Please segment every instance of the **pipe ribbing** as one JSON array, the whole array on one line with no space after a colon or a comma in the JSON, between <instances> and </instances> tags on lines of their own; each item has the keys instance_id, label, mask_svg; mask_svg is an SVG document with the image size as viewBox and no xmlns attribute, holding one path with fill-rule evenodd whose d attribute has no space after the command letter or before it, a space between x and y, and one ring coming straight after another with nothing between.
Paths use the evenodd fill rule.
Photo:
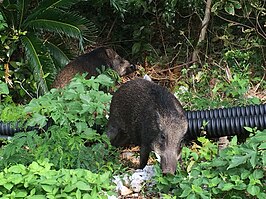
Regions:
<instances>
[{"instance_id":1,"label":"pipe ribbing","mask_svg":"<svg viewBox=\"0 0 266 199\"><path fill-rule=\"evenodd\" d=\"M189 125L187 135L188 139L195 139L201 135L202 129L204 122L208 124L204 127L204 131L206 131L206 136L212 138L216 138L224 136L238 135L247 133L244 128L247 126L252 128L256 127L261 130L266 128L266 104L262 104L260 105L251 105L244 107L237 107L217 109L206 110L198 111L187 111L186 113L188 120ZM13 124L0 122L0 135L7 136L13 136L17 132L24 131L28 131L39 128L33 127L28 127L27 129L19 128L19 122ZM51 123L50 121L46 126L47 129Z\"/></svg>"}]
</instances>

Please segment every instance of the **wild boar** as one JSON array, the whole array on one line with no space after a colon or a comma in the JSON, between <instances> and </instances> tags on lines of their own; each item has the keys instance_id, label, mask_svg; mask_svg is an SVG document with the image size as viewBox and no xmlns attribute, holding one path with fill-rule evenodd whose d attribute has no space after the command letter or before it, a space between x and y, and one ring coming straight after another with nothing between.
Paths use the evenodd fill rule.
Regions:
<instances>
[{"instance_id":1,"label":"wild boar","mask_svg":"<svg viewBox=\"0 0 266 199\"><path fill-rule=\"evenodd\" d=\"M89 73L88 74L86 78L88 78L88 79L92 76L96 76L98 75L97 70L97 68L101 68L103 66L111 68L117 72L120 76L123 76L131 73L136 70L136 69L135 65L131 64L126 60L119 56L113 49L104 47L100 47L88 53L82 55L78 57L65 66L58 74L55 79L51 87L54 88L61 88L68 84L71 80L77 73L81 74L85 72Z\"/></svg>"},{"instance_id":2,"label":"wild boar","mask_svg":"<svg viewBox=\"0 0 266 199\"><path fill-rule=\"evenodd\" d=\"M172 93L171 93L165 88L145 79L135 79L123 84L114 94L111 101L109 120L107 126L107 134L113 146L126 146L132 144L140 146L140 168L144 168L146 166L149 156L149 154L152 150L161 156L161 168L163 173L169 173L174 174L176 168L177 162L180 157L182 146L181 144L187 130L188 124L185 113L180 103Z\"/></svg>"}]
</instances>

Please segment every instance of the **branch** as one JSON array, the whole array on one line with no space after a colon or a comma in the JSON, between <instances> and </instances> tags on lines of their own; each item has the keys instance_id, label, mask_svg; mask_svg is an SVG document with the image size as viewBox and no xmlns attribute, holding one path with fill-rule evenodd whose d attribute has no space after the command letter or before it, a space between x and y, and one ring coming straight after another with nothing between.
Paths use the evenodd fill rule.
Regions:
<instances>
[{"instance_id":1,"label":"branch","mask_svg":"<svg viewBox=\"0 0 266 199\"><path fill-rule=\"evenodd\" d=\"M199 55L200 48L200 44L205 38L206 34L209 21L210 21L211 7L212 0L207 0L205 9L205 13L204 18L202 22L201 30L198 42L197 41L197 45L193 53L192 57L192 61L194 62L198 62L199 58L198 53Z\"/></svg>"}]
</instances>

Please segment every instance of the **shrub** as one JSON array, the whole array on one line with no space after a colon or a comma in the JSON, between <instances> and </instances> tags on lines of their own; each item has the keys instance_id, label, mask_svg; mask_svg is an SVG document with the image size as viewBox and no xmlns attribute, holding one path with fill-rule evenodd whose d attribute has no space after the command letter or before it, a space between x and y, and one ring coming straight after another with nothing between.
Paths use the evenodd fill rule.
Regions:
<instances>
[{"instance_id":1,"label":"shrub","mask_svg":"<svg viewBox=\"0 0 266 199\"><path fill-rule=\"evenodd\" d=\"M46 160L44 161L32 162L29 166L25 167L24 165L20 164L15 165L4 169L4 171L0 172L0 197L4 199L13 198L36 198L40 199L51 198L99 198L107 198L107 195L111 195L115 194L111 191L113 188L110 181L110 172L106 172L103 174L95 174L90 171L82 169L78 169L74 170L70 169L66 169L54 170L52 164Z\"/></svg>"},{"instance_id":2,"label":"shrub","mask_svg":"<svg viewBox=\"0 0 266 199\"><path fill-rule=\"evenodd\" d=\"M96 78L93 77L87 81L84 77L76 77L68 86L61 90L54 89L43 96L32 100L29 104L25 106L21 115L27 116L23 118L27 121L23 129L35 127L29 132L17 133L10 141L0 152L3 159L0 163L1 168L18 163L28 165L33 161L40 160L47 158L54 164L55 168L86 168L95 171L109 166L114 161L109 150L110 146L109 141L105 134L98 134L97 130L103 131L107 121L107 114L109 110L109 104L111 99L111 95L99 90L100 87L108 87L112 86L112 81L105 75L100 75Z\"/></svg>"},{"instance_id":3,"label":"shrub","mask_svg":"<svg viewBox=\"0 0 266 199\"><path fill-rule=\"evenodd\" d=\"M201 143L201 146L194 144L191 148L183 147L183 165L185 169L179 167L175 176L171 176L163 177L159 169L157 169L156 182L156 190L162 193L168 194L165 197L176 196L180 198L222 198L247 198L265 198L266 184L265 170L266 162L266 130L262 131L258 131L253 135L244 143L240 145L237 145L237 140L235 136L230 143L230 146L223 150L222 149L218 155L217 145L202 137L197 140Z\"/></svg>"}]
</instances>

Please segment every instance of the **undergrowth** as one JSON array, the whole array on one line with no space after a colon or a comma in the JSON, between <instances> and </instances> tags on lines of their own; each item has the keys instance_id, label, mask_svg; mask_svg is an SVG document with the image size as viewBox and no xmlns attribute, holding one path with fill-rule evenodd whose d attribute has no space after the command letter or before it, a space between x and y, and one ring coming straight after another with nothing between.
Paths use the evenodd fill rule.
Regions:
<instances>
[{"instance_id":1,"label":"undergrowth","mask_svg":"<svg viewBox=\"0 0 266 199\"><path fill-rule=\"evenodd\" d=\"M23 164L18 164L4 169L0 174L0 196L2 199L19 198L32 198L39 199L66 198L89 199L93 198L98 199L107 199L109 195L114 195L116 194L112 191L113 187L110 181L110 172L106 172L102 174L97 174L85 169L62 169L56 170L53 168L53 164L49 163L48 160L33 162L28 166L24 166Z\"/></svg>"},{"instance_id":2,"label":"undergrowth","mask_svg":"<svg viewBox=\"0 0 266 199\"><path fill-rule=\"evenodd\" d=\"M266 198L266 130L262 131L258 130L247 139L245 143L238 145L236 135L231 141L228 147L218 152L217 147L218 149L217 143L211 141L203 137L198 138L199 144L194 143L191 147L184 147L182 151L182 166L179 165L175 175L163 176L158 165L156 166L155 191L162 193L164 198L187 198L194 199L201 198L205 199L214 198L222 198L226 199L235 198L257 198L262 199Z\"/></svg>"},{"instance_id":3,"label":"undergrowth","mask_svg":"<svg viewBox=\"0 0 266 199\"><path fill-rule=\"evenodd\" d=\"M21 131L26 130L32 130L27 132L16 133L14 137L0 151L1 160L0 165L1 169L8 166L18 164L28 165L33 161L48 159L53 164L56 169L63 168L85 168L92 171L107 170L112 170L116 160L114 154L108 139L104 132L107 121L107 117L111 96L109 93L103 92L100 88L109 88L113 86L111 79L105 75L99 75L98 77L87 80L83 77L75 77L69 85L62 89L53 89L48 93L36 99L32 99L30 103L20 108L16 114L21 116L19 120ZM8 107L2 111L1 120L6 121L11 118L5 111ZM18 117L13 118L17 123Z\"/></svg>"}]
</instances>

